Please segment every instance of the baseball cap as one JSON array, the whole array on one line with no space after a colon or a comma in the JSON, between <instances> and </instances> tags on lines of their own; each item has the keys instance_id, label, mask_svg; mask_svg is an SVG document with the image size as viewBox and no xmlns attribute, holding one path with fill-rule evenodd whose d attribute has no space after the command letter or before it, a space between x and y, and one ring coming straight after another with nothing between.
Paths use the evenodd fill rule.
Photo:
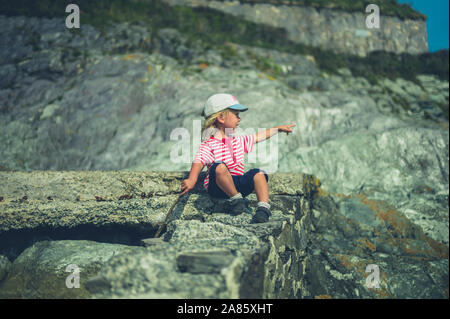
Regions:
<instances>
[{"instance_id":1,"label":"baseball cap","mask_svg":"<svg viewBox=\"0 0 450 319\"><path fill-rule=\"evenodd\" d=\"M203 109L202 114L207 119L210 115L228 108L234 110L245 111L249 109L245 106L241 105L237 99L233 95L224 93L218 93L220 94L215 94L209 97L206 102Z\"/></svg>"}]
</instances>

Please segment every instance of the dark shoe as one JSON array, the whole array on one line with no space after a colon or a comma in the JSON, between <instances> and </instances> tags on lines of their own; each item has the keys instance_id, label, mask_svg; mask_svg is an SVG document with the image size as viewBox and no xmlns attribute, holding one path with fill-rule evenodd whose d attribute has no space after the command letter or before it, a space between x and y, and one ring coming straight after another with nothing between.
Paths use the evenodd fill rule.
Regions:
<instances>
[{"instance_id":1,"label":"dark shoe","mask_svg":"<svg viewBox=\"0 0 450 319\"><path fill-rule=\"evenodd\" d=\"M236 216L241 214L245 212L247 208L246 202L244 198L240 198L232 201L231 202L231 215Z\"/></svg>"},{"instance_id":2,"label":"dark shoe","mask_svg":"<svg viewBox=\"0 0 450 319\"><path fill-rule=\"evenodd\" d=\"M252 224L257 223L261 223L268 222L271 215L270 209L266 208L267 207L258 206L254 215L251 221Z\"/></svg>"}]
</instances>

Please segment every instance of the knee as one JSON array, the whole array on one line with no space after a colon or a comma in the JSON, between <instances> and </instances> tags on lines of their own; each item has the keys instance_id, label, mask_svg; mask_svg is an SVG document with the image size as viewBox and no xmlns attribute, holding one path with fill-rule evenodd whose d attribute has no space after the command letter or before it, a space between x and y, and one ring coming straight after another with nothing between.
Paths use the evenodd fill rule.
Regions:
<instances>
[{"instance_id":1,"label":"knee","mask_svg":"<svg viewBox=\"0 0 450 319\"><path fill-rule=\"evenodd\" d=\"M267 181L265 173L261 172L259 172L255 174L253 178L255 182L256 181L259 180L263 181Z\"/></svg>"},{"instance_id":2,"label":"knee","mask_svg":"<svg viewBox=\"0 0 450 319\"><path fill-rule=\"evenodd\" d=\"M260 172L256 173L253 177L253 178L255 181L258 180L264 180L265 182L266 178L266 177L264 173L263 172Z\"/></svg>"},{"instance_id":3,"label":"knee","mask_svg":"<svg viewBox=\"0 0 450 319\"><path fill-rule=\"evenodd\" d=\"M216 171L216 175L223 175L227 173L228 173L228 169L226 165L222 163L218 165L217 164Z\"/></svg>"}]
</instances>

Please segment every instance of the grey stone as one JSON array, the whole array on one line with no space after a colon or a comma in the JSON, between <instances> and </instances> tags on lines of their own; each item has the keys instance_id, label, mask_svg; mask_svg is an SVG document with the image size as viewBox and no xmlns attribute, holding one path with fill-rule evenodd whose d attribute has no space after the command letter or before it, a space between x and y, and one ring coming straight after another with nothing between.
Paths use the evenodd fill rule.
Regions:
<instances>
[{"instance_id":1,"label":"grey stone","mask_svg":"<svg viewBox=\"0 0 450 319\"><path fill-rule=\"evenodd\" d=\"M5 298L87 298L89 295L83 283L103 269L101 268L113 255L136 252L145 248L78 240L66 240L64 241L44 241L38 242L24 251L13 263L10 271L0 287L0 297ZM67 282L75 285L75 279L67 278L76 273L75 269L79 269L79 287L69 287ZM77 268L67 268L73 264Z\"/></svg>"},{"instance_id":2,"label":"grey stone","mask_svg":"<svg viewBox=\"0 0 450 319\"><path fill-rule=\"evenodd\" d=\"M211 251L191 252L187 252L179 254L176 259L177 265L181 272L187 272L195 274L198 273L220 273L221 269L230 265L234 258L233 254L229 251Z\"/></svg>"},{"instance_id":3,"label":"grey stone","mask_svg":"<svg viewBox=\"0 0 450 319\"><path fill-rule=\"evenodd\" d=\"M163 240L163 238L152 238L142 239L141 241L144 246L149 247L156 245L161 245L166 243L168 243Z\"/></svg>"},{"instance_id":4,"label":"grey stone","mask_svg":"<svg viewBox=\"0 0 450 319\"><path fill-rule=\"evenodd\" d=\"M26 222L16 223L24 229L35 229L30 235L36 238L45 224L47 236L55 236L57 229L66 229L66 236L80 236L77 240L55 241L41 241L28 248L16 258L0 289L3 297L48 298L309 298L324 296L335 298L394 298L401 297L443 298L448 287L444 260L448 254L448 247L432 239L402 214L379 202L372 202L364 198L352 197L342 198L335 202L332 197L319 190L320 181L306 175L280 174L272 175L271 202L275 208L270 222L257 225L249 224L250 214L234 217L215 210L215 203L206 198L200 184L175 212L161 238L140 239L147 248L113 244L114 230L101 239L110 243L97 243L81 239L88 233L69 233L70 228L89 223L103 230L120 225L126 233L135 233L136 204L143 204L166 212L173 200L170 190L177 188L182 177L181 173L109 172L15 172L2 174L8 184L1 190L5 195L0 207L4 217L1 233L5 240L20 227L10 228L16 219L14 211L26 218ZM83 280L80 290L72 290L60 285L69 276L63 269L68 263L80 266ZM365 287L365 269L370 264L378 265L381 273L380 291ZM127 194L117 202L128 203L135 209L118 211L107 219L99 213L104 209L109 210L118 194L123 194L124 186ZM54 212L56 219L46 221L40 217L44 201L55 202L61 208ZM63 187L71 187L75 192L96 190L99 198L88 200L83 197L76 197ZM80 214L80 207L91 201L97 202L96 217L92 211ZM42 194L48 195L54 186L62 193L42 198ZM70 204L77 218L62 208ZM31 205L35 207L33 215L22 212ZM200 219L192 219L191 209L197 209ZM1 244L9 243L11 250L17 242L6 240ZM251 207L256 203L252 195L248 200ZM429 275L421 276L425 268L429 269ZM9 205L14 205L15 210L4 210ZM211 203L197 207L197 202ZM114 177L122 183L111 182ZM25 190L27 199L20 196ZM99 192L102 188L109 193Z\"/></svg>"},{"instance_id":5,"label":"grey stone","mask_svg":"<svg viewBox=\"0 0 450 319\"><path fill-rule=\"evenodd\" d=\"M7 64L9 65L5 65L0 68L0 88L7 88L11 86L14 82L17 73L16 68L13 64Z\"/></svg>"},{"instance_id":6,"label":"grey stone","mask_svg":"<svg viewBox=\"0 0 450 319\"><path fill-rule=\"evenodd\" d=\"M346 199L339 202L340 212L347 218L353 219L359 223L363 228L370 229L380 229L384 226L381 220L376 218L375 214L368 206L364 204L359 200L354 198Z\"/></svg>"},{"instance_id":7,"label":"grey stone","mask_svg":"<svg viewBox=\"0 0 450 319\"><path fill-rule=\"evenodd\" d=\"M0 283L5 279L11 268L11 263L8 258L2 255L0 255Z\"/></svg>"},{"instance_id":8,"label":"grey stone","mask_svg":"<svg viewBox=\"0 0 450 319\"><path fill-rule=\"evenodd\" d=\"M416 54L428 51L425 20L409 20L403 21L396 17L382 16L383 22L380 30L374 29L369 30L364 23L367 15L363 12L347 12L330 8L317 8L286 3L275 5L268 3L248 3L198 0L163 0L171 5L183 5L193 7L204 7L221 11L255 23L265 24L286 30L288 39L294 42L324 48L338 52L344 52L363 56L372 51L379 50L390 51L399 53L406 52Z\"/></svg>"}]
</instances>

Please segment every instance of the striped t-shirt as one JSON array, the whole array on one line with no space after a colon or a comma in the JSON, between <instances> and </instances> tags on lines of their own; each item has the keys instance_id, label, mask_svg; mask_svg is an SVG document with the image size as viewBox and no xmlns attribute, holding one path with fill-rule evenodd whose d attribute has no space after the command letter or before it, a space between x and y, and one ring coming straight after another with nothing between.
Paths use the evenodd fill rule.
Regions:
<instances>
[{"instance_id":1,"label":"striped t-shirt","mask_svg":"<svg viewBox=\"0 0 450 319\"><path fill-rule=\"evenodd\" d=\"M227 165L231 175L244 175L244 155L252 151L255 140L255 135L249 135L247 136L231 136L221 140L217 139L212 136L201 144L199 149L194 159L194 162L201 162L202 164L207 166L207 173L204 182L204 188L208 191L209 179L209 171L214 162L223 162Z\"/></svg>"}]
</instances>

